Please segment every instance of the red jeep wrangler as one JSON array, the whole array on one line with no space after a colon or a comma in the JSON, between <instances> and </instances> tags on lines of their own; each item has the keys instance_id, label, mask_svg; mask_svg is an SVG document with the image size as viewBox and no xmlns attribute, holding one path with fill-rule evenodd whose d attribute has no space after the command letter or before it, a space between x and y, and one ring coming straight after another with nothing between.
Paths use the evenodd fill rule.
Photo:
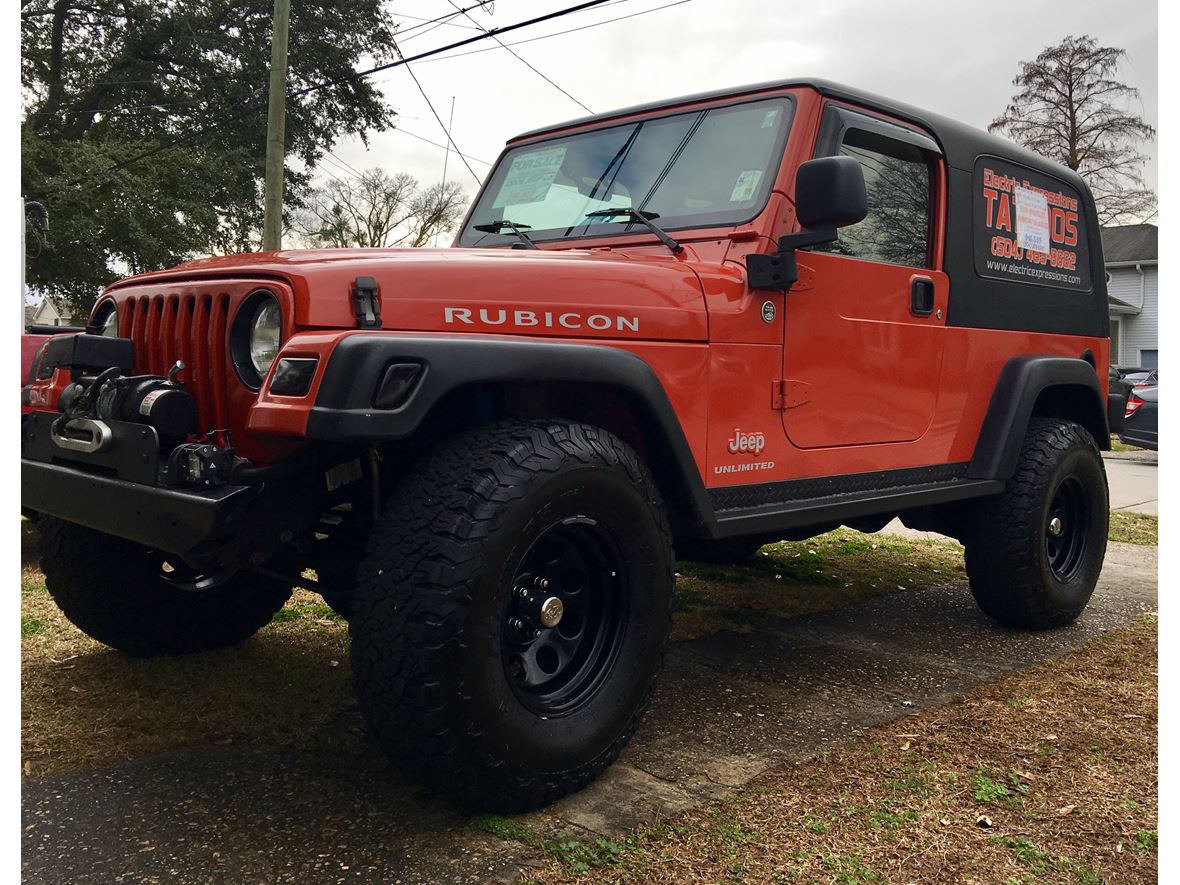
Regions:
<instances>
[{"instance_id":1,"label":"red jeep wrangler","mask_svg":"<svg viewBox=\"0 0 1180 885\"><path fill-rule=\"evenodd\" d=\"M1048 629L1077 619L1092 593L1104 557L1109 510L1101 451L1123 404L1107 394L1109 334L1102 254L1092 196L1076 173L963 124L841 86L812 80L768 83L647 105L523 134L506 147L450 249L284 251L201 260L116 283L97 301L86 334L53 338L33 368L22 440L23 505L39 513L46 584L64 613L88 635L135 656L190 652L242 641L268 622L295 584L312 587L349 618L355 686L371 735L412 772L480 806L522 810L585 786L620 753L647 705L670 631L675 558L741 558L769 540L805 538L841 524L873 532L893 517L964 540L971 590L983 611L1006 625Z\"/></svg>"}]
</instances>

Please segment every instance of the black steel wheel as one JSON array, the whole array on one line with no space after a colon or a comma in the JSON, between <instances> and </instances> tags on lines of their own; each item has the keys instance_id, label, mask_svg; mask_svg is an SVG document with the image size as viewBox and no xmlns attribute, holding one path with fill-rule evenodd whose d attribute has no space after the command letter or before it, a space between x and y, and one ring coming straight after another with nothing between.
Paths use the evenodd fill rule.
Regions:
<instances>
[{"instance_id":1,"label":"black steel wheel","mask_svg":"<svg viewBox=\"0 0 1180 885\"><path fill-rule=\"evenodd\" d=\"M611 668L623 640L631 595L625 565L617 546L592 520L576 519L553 526L535 542L512 581L512 598L505 610L502 632L503 665L513 690L523 704L540 715L559 716L574 710L592 698Z\"/></svg>"},{"instance_id":2,"label":"black steel wheel","mask_svg":"<svg viewBox=\"0 0 1180 885\"><path fill-rule=\"evenodd\" d=\"M1063 582L1070 581L1084 562L1088 537L1090 499L1079 477L1069 474L1058 484L1051 501L1044 533L1048 564L1055 578Z\"/></svg>"},{"instance_id":3,"label":"black steel wheel","mask_svg":"<svg viewBox=\"0 0 1180 885\"><path fill-rule=\"evenodd\" d=\"M540 806L582 787L605 769L625 746L646 708L670 632L674 567L669 526L653 478L628 445L601 428L572 422L510 421L456 436L407 474L374 527L358 576L350 625L354 684L369 730L381 746L408 772L467 805L495 811L518 811Z\"/></svg>"},{"instance_id":4,"label":"black steel wheel","mask_svg":"<svg viewBox=\"0 0 1180 885\"><path fill-rule=\"evenodd\" d=\"M1103 464L1092 436L1081 425L1059 419L1033 418L1026 434L1016 471L1001 494L980 501L972 512L971 524L965 539L967 571L973 595L983 612L1008 626L1043 629L1069 624L1081 614L1094 591L1105 555L1109 520L1108 489Z\"/></svg>"}]
</instances>

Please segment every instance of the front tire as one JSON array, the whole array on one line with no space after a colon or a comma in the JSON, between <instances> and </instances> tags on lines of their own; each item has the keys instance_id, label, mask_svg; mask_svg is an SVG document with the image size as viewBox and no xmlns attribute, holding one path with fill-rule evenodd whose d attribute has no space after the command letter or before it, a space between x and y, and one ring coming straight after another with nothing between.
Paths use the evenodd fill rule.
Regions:
<instances>
[{"instance_id":1,"label":"front tire","mask_svg":"<svg viewBox=\"0 0 1180 885\"><path fill-rule=\"evenodd\" d=\"M221 577L193 573L177 560L138 544L44 515L37 523L43 571L50 594L61 611L75 626L97 641L136 657L184 654L237 644L264 627L292 594L291 585L279 580L243 572Z\"/></svg>"},{"instance_id":2,"label":"front tire","mask_svg":"<svg viewBox=\"0 0 1180 885\"><path fill-rule=\"evenodd\" d=\"M1044 630L1065 625L1077 619L1090 599L1101 570L1106 549L1109 519L1108 486L1102 460L1091 435L1077 423L1056 419L1035 418L1030 422L1016 471L1001 494L981 502L965 547L966 566L972 593L982 611L1006 626Z\"/></svg>"},{"instance_id":3,"label":"front tire","mask_svg":"<svg viewBox=\"0 0 1180 885\"><path fill-rule=\"evenodd\" d=\"M470 806L508 812L538 807L583 787L609 766L629 740L647 706L670 632L673 591L673 564L669 526L652 477L628 445L601 428L572 422L508 421L453 438L405 478L375 527L359 574L350 626L355 687L370 733L401 767Z\"/></svg>"}]
</instances>

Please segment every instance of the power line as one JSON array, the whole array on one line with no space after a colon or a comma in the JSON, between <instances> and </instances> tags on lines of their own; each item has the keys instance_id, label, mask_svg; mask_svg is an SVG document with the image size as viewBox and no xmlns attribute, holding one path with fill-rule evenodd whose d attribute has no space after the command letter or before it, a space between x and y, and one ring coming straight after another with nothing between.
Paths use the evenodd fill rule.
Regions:
<instances>
[{"instance_id":1,"label":"power line","mask_svg":"<svg viewBox=\"0 0 1180 885\"><path fill-rule=\"evenodd\" d=\"M563 8L547 14L500 28L493 28L468 38L440 47L344 76L306 87L293 93L290 97L296 97L336 85L427 58L467 45L547 21L563 17L570 14L607 3L609 0L590 0L576 5Z\"/></svg>"},{"instance_id":2,"label":"power line","mask_svg":"<svg viewBox=\"0 0 1180 885\"><path fill-rule=\"evenodd\" d=\"M436 23L438 19L431 19L429 20L424 17L411 15L404 13L392 13L399 18L409 19L421 22L423 26ZM465 29L470 30L478 30L476 26L462 24L454 22L448 20L440 22L443 24ZM450 19L456 16L448 14L443 18Z\"/></svg>"},{"instance_id":3,"label":"power line","mask_svg":"<svg viewBox=\"0 0 1180 885\"><path fill-rule=\"evenodd\" d=\"M406 135L441 149L447 149L448 146L424 137L399 126L391 130L392 132L399 133ZM467 160L468 159L486 166L492 166L492 163L469 155L465 155Z\"/></svg>"},{"instance_id":4,"label":"power line","mask_svg":"<svg viewBox=\"0 0 1180 885\"><path fill-rule=\"evenodd\" d=\"M583 109L589 114L594 114L592 110L562 87L527 61L497 37L493 37L496 43L520 61L527 67ZM464 16L483 31L487 32L467 11L461 11ZM459 8L453 0L447 0L457 11Z\"/></svg>"},{"instance_id":5,"label":"power line","mask_svg":"<svg viewBox=\"0 0 1180 885\"><path fill-rule=\"evenodd\" d=\"M363 173L347 162L330 150L325 148L325 154L334 160L338 166L345 167L357 176L361 176Z\"/></svg>"},{"instance_id":6,"label":"power line","mask_svg":"<svg viewBox=\"0 0 1180 885\"><path fill-rule=\"evenodd\" d=\"M352 167L348 167L341 161L335 159L335 155L330 153L321 158L325 164L330 164L336 168L342 174L349 176L355 173L359 175ZM335 178L330 169L321 166L324 172L333 178Z\"/></svg>"},{"instance_id":7,"label":"power line","mask_svg":"<svg viewBox=\"0 0 1180 885\"><path fill-rule=\"evenodd\" d=\"M482 0L468 7L461 9L456 7L457 11L429 20L421 18L419 23L400 31L397 35L403 42L422 36L444 25L450 25L455 27L470 28L470 26L457 24L451 20L461 15L466 15L470 10L483 8L495 0ZM398 17L418 19L421 17L404 15ZM419 30L417 34L412 33Z\"/></svg>"},{"instance_id":8,"label":"power line","mask_svg":"<svg viewBox=\"0 0 1180 885\"><path fill-rule=\"evenodd\" d=\"M453 43L368 69L303 88L290 94L287 98L296 98L323 89L362 78L378 72L398 67L457 48L487 39L497 34L507 33L607 3L609 0L590 0L583 3L561 9L548 14L500 28L496 28ZM169 140L162 144L133 156L89 177L76 180L70 183L75 186L91 182L138 162L190 141L205 137L213 130L229 121L224 119L219 123L215 123L205 129L193 131ZM251 106L247 105L242 112L261 110L262 105Z\"/></svg>"},{"instance_id":9,"label":"power line","mask_svg":"<svg viewBox=\"0 0 1180 885\"><path fill-rule=\"evenodd\" d=\"M670 3L622 16L612 18L582 26L509 43L507 46L518 46L589 29L659 11L691 2L691 0L676 0ZM434 62L458 58L488 52L495 51L494 46L440 57L429 58L426 62ZM615 0L612 4L624 2L630 2L630 0Z\"/></svg>"},{"instance_id":10,"label":"power line","mask_svg":"<svg viewBox=\"0 0 1180 885\"><path fill-rule=\"evenodd\" d=\"M406 69L434 116L440 127L444 132L450 145L456 152L476 182L478 187L482 182L479 178L455 143L448 128L441 119L428 96L418 80L411 67L407 64Z\"/></svg>"}]
</instances>

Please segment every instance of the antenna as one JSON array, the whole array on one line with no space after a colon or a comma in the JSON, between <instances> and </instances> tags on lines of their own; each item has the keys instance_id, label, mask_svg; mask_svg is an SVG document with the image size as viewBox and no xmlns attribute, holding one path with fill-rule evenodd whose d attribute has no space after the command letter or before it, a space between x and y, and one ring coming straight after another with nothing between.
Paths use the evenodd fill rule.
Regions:
<instances>
[{"instance_id":1,"label":"antenna","mask_svg":"<svg viewBox=\"0 0 1180 885\"><path fill-rule=\"evenodd\" d=\"M447 176L447 170L448 166L450 141L448 136L448 141L445 147L444 164L442 177L440 198L445 192L445 187ZM453 122L455 102L455 96L452 96L450 113L447 130L448 132L453 131ZM434 247L438 247L439 232L436 232L434 239Z\"/></svg>"}]
</instances>

